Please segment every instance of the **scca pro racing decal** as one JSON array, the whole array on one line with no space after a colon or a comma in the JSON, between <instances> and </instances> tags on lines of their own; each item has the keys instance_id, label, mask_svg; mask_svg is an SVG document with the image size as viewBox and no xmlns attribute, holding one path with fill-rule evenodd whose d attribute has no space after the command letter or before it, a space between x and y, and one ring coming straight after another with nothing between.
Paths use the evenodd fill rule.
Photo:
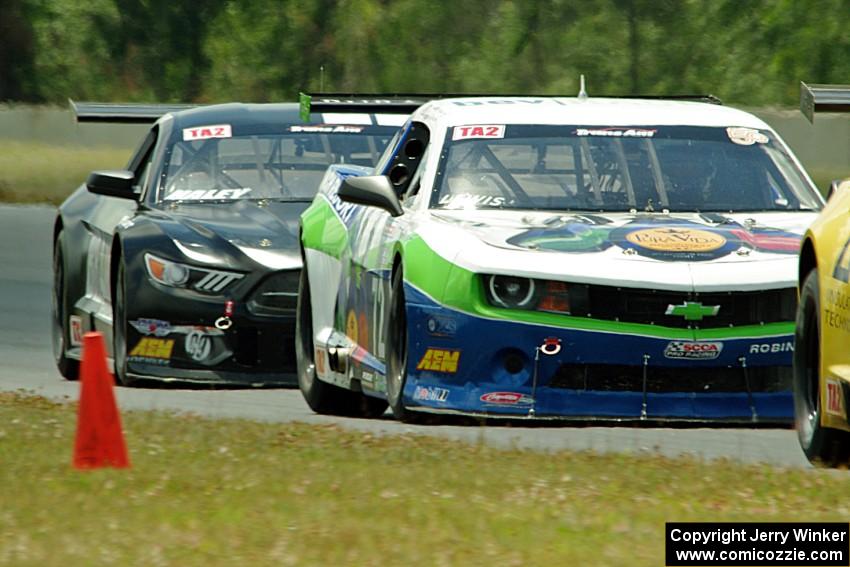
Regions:
<instances>
[{"instance_id":1,"label":"scca pro racing decal","mask_svg":"<svg viewBox=\"0 0 850 567\"><path fill-rule=\"evenodd\" d=\"M145 335L152 335L158 337L164 337L170 334L173 329L171 323L163 320L146 318L143 318L128 322L138 333Z\"/></svg>"},{"instance_id":2,"label":"scca pro racing decal","mask_svg":"<svg viewBox=\"0 0 850 567\"><path fill-rule=\"evenodd\" d=\"M672 359L705 360L713 360L718 358L723 348L723 342L689 341L672 341L667 344L664 353L664 357Z\"/></svg>"}]
</instances>

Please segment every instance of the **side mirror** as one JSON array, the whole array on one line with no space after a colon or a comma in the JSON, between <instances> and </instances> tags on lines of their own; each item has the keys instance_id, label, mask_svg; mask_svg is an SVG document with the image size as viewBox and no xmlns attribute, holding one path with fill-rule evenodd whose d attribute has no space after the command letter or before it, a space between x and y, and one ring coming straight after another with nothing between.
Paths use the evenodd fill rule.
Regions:
<instances>
[{"instance_id":1,"label":"side mirror","mask_svg":"<svg viewBox=\"0 0 850 567\"><path fill-rule=\"evenodd\" d=\"M837 192L840 186L844 180L842 179L833 179L827 191L826 197L827 201L831 199Z\"/></svg>"},{"instance_id":2,"label":"side mirror","mask_svg":"<svg viewBox=\"0 0 850 567\"><path fill-rule=\"evenodd\" d=\"M349 177L344 179L338 191L339 198L343 201L356 204L381 208L394 217L400 216L404 213L389 177L383 176L364 176L362 177Z\"/></svg>"},{"instance_id":3,"label":"side mirror","mask_svg":"<svg viewBox=\"0 0 850 567\"><path fill-rule=\"evenodd\" d=\"M139 200L139 195L135 192L133 184L134 178L133 172L126 170L109 170L105 171L94 171L89 174L86 182L86 186L89 192L96 194L128 199L135 200Z\"/></svg>"}]
</instances>

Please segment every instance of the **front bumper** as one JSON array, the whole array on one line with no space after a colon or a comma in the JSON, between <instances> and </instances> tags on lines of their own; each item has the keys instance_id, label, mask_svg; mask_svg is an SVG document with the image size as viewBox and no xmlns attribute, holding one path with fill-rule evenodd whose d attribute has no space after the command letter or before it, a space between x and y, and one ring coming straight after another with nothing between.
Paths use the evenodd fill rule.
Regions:
<instances>
[{"instance_id":1,"label":"front bumper","mask_svg":"<svg viewBox=\"0 0 850 567\"><path fill-rule=\"evenodd\" d=\"M175 291L146 283L138 286L132 301L127 307L127 354L128 374L130 378L202 383L262 386L279 385L296 386L294 343L295 314L284 316L255 315L241 301L235 300L229 328L216 328L216 322L225 315L225 299Z\"/></svg>"},{"instance_id":2,"label":"front bumper","mask_svg":"<svg viewBox=\"0 0 850 567\"><path fill-rule=\"evenodd\" d=\"M404 393L406 405L412 410L510 418L707 421L746 422L790 422L793 418L793 403L790 388L793 324L774 324L770 329L744 328L705 332L703 337L696 337L692 329L647 328L645 334L548 326L474 316L442 307L411 288L407 293L409 330L408 379Z\"/></svg>"}]
</instances>

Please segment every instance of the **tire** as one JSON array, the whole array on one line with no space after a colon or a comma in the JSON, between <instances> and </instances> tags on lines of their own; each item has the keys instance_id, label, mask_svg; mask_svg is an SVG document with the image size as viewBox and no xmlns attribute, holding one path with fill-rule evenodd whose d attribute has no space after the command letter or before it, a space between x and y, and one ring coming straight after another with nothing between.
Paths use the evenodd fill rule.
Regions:
<instances>
[{"instance_id":1,"label":"tire","mask_svg":"<svg viewBox=\"0 0 850 567\"><path fill-rule=\"evenodd\" d=\"M850 456L850 436L847 432L822 426L821 388L820 371L820 336L818 271L814 268L803 281L797 313L793 362L793 389L796 427L801 448L810 462L817 466L833 467L847 463Z\"/></svg>"},{"instance_id":2,"label":"tire","mask_svg":"<svg viewBox=\"0 0 850 567\"><path fill-rule=\"evenodd\" d=\"M406 304L404 294L402 270L400 266L393 276L390 310L388 314L386 347L387 355L386 365L387 371L387 400L394 416L401 421L407 423L421 423L424 419L424 415L407 409L404 404L403 394L407 379L408 337L408 328L406 318Z\"/></svg>"},{"instance_id":3,"label":"tire","mask_svg":"<svg viewBox=\"0 0 850 567\"><path fill-rule=\"evenodd\" d=\"M68 380L76 380L79 375L79 362L66 356L70 338L68 324L70 313L70 308L67 295L67 287L64 257L64 233L60 232L54 246L53 264L54 280L51 309L52 323L52 345L55 363L61 375Z\"/></svg>"},{"instance_id":4,"label":"tire","mask_svg":"<svg viewBox=\"0 0 850 567\"><path fill-rule=\"evenodd\" d=\"M113 312L113 348L114 372L116 381L123 386L130 386L136 381L128 377L127 364L127 344L126 289L125 270L123 258L120 258L114 287L112 304Z\"/></svg>"},{"instance_id":5,"label":"tire","mask_svg":"<svg viewBox=\"0 0 850 567\"><path fill-rule=\"evenodd\" d=\"M306 402L313 411L320 414L359 417L379 417L386 411L387 405L385 401L341 388L323 381L316 376L314 352L311 297L306 262L300 274L298 297L296 311L295 352L299 387Z\"/></svg>"}]
</instances>

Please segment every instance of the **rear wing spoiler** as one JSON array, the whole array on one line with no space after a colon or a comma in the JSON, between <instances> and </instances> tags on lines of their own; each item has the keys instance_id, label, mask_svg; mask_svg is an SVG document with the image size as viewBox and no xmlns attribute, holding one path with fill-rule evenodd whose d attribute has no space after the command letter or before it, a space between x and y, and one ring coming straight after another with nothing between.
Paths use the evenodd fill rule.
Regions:
<instances>
[{"instance_id":1,"label":"rear wing spoiler","mask_svg":"<svg viewBox=\"0 0 850 567\"><path fill-rule=\"evenodd\" d=\"M574 95L548 95L492 93L487 94L479 93L383 94L303 93L299 93L299 107L301 120L307 122L311 112L326 113L410 114L426 102L433 100L451 98L500 97L549 98L566 98ZM685 95L644 95L602 96L597 98L657 99L662 100L674 100L702 102L721 105L723 101L711 94L687 94Z\"/></svg>"},{"instance_id":2,"label":"rear wing spoiler","mask_svg":"<svg viewBox=\"0 0 850 567\"><path fill-rule=\"evenodd\" d=\"M813 123L815 112L850 112L850 85L837 85L815 84L809 85L801 81L800 88L800 110L809 121Z\"/></svg>"},{"instance_id":3,"label":"rear wing spoiler","mask_svg":"<svg viewBox=\"0 0 850 567\"><path fill-rule=\"evenodd\" d=\"M111 103L77 102L69 100L70 105L75 114L77 122L124 123L153 123L166 113L193 108L199 105L185 104L152 104L130 103Z\"/></svg>"},{"instance_id":4,"label":"rear wing spoiler","mask_svg":"<svg viewBox=\"0 0 850 567\"><path fill-rule=\"evenodd\" d=\"M299 96L299 107L300 117L304 122L309 121L311 112L320 113L357 113L380 114L410 114L424 103L436 98L445 98L447 95L429 94L364 94L320 93L308 94L301 92Z\"/></svg>"}]
</instances>

